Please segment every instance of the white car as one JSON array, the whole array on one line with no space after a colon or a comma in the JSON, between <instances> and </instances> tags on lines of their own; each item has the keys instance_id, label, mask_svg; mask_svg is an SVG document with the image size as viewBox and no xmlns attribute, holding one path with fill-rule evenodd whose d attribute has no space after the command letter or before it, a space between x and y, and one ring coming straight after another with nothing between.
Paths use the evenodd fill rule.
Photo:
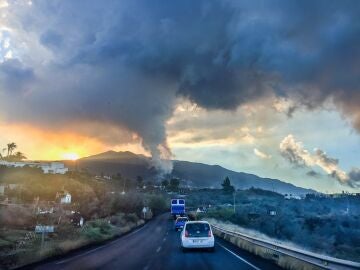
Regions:
<instances>
[{"instance_id":1,"label":"white car","mask_svg":"<svg viewBox=\"0 0 360 270\"><path fill-rule=\"evenodd\" d=\"M185 224L183 229L181 233L181 246L184 253L187 249L198 248L206 248L214 251L215 240L209 223L205 221L189 221L185 223Z\"/></svg>"}]
</instances>

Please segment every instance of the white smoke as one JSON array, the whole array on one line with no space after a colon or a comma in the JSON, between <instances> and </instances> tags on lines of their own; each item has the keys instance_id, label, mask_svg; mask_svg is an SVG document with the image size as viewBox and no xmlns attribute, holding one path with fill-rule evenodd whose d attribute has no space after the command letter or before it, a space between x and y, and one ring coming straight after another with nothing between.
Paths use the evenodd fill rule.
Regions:
<instances>
[{"instance_id":1,"label":"white smoke","mask_svg":"<svg viewBox=\"0 0 360 270\"><path fill-rule=\"evenodd\" d=\"M293 135L290 134L282 140L280 144L280 149L281 155L291 163L297 166L304 167L312 167L316 166L320 168L325 172L332 177L336 178L340 183L349 185L350 178L346 172L341 169L338 165L339 161L336 159L327 156L326 152L322 150L318 149L314 149L313 153L311 153L305 149L302 142L296 141Z\"/></svg>"}]
</instances>

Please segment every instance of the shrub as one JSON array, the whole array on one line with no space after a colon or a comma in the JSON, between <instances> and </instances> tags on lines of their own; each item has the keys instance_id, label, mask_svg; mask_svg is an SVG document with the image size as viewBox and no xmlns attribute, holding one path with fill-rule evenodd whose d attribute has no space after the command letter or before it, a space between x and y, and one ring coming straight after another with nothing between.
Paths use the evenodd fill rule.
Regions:
<instances>
[{"instance_id":1,"label":"shrub","mask_svg":"<svg viewBox=\"0 0 360 270\"><path fill-rule=\"evenodd\" d=\"M151 195L149 198L149 206L151 209L154 215L160 214L168 209L168 206L164 197L160 195Z\"/></svg>"},{"instance_id":2,"label":"shrub","mask_svg":"<svg viewBox=\"0 0 360 270\"><path fill-rule=\"evenodd\" d=\"M129 214L125 215L125 220L128 222L137 223L138 219L139 220L138 216L134 213Z\"/></svg>"},{"instance_id":3,"label":"shrub","mask_svg":"<svg viewBox=\"0 0 360 270\"><path fill-rule=\"evenodd\" d=\"M3 227L10 227L14 228L19 227L30 227L34 225L35 223L35 217L31 209L19 206L15 206L17 207L11 207L1 208L0 211L0 226Z\"/></svg>"},{"instance_id":4,"label":"shrub","mask_svg":"<svg viewBox=\"0 0 360 270\"><path fill-rule=\"evenodd\" d=\"M125 226L126 224L125 217L124 219L124 214L120 213L116 215L111 217L110 219L110 223L113 225L121 227L121 226Z\"/></svg>"},{"instance_id":5,"label":"shrub","mask_svg":"<svg viewBox=\"0 0 360 270\"><path fill-rule=\"evenodd\" d=\"M84 236L92 241L101 241L107 239L112 236L113 233L112 228L113 228L111 224L104 220L94 220L96 221L91 221L86 223L86 224L83 228L82 233Z\"/></svg>"},{"instance_id":6,"label":"shrub","mask_svg":"<svg viewBox=\"0 0 360 270\"><path fill-rule=\"evenodd\" d=\"M127 194L121 195L117 195L112 199L112 203L111 208L112 213L122 212L125 213L133 213L140 212L144 205L143 204L143 199L141 195L139 194L133 193L129 193Z\"/></svg>"}]
</instances>

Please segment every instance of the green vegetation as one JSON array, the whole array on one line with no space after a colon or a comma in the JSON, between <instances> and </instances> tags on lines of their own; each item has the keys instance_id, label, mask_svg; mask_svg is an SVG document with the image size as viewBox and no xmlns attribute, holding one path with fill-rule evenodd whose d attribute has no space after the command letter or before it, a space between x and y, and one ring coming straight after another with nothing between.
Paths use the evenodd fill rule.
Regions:
<instances>
[{"instance_id":1,"label":"green vegetation","mask_svg":"<svg viewBox=\"0 0 360 270\"><path fill-rule=\"evenodd\" d=\"M179 190L180 180L181 179L175 178L171 178L168 186L168 190L173 192L177 192Z\"/></svg>"},{"instance_id":2,"label":"green vegetation","mask_svg":"<svg viewBox=\"0 0 360 270\"><path fill-rule=\"evenodd\" d=\"M144 183L140 176L135 179L124 179L120 173L110 179L100 179L86 172L72 171L64 175L56 174L43 174L42 169L28 167L18 168L0 166L0 185L5 186L4 196L0 196L0 242L0 267L11 268L50 256L63 254L73 249L92 243L101 242L123 234L144 223L144 219L151 219L153 214L160 214L168 209L167 196L166 192L151 186L143 188ZM54 233L49 233L45 239L45 244L41 249L41 235L34 232L35 226L40 224L45 225L52 225L56 228ZM60 204L61 194L71 193L71 204ZM86 224L81 228L74 220L79 220L81 216ZM148 210L144 216L142 209L146 206ZM38 211L50 211L51 208L55 211L41 213Z\"/></svg>"},{"instance_id":3,"label":"green vegetation","mask_svg":"<svg viewBox=\"0 0 360 270\"><path fill-rule=\"evenodd\" d=\"M206 207L207 213L198 213L197 218L213 218L219 221L230 222L243 228L256 230L270 237L296 244L312 251L321 253L325 251L328 255L344 259L360 261L360 196L318 197L310 194L303 200L285 199L283 195L273 192L252 188L248 190L235 190L227 176L222 182L222 189L210 189L192 190L181 188L179 178L165 179L161 182L161 187L157 187L148 180L145 184L142 177L138 176L134 179L126 179L119 173L109 178L95 176L83 171L72 171L64 175L44 174L40 169L27 167L21 168L10 168L0 165L0 184L5 186L5 193L0 199L3 203L0 207L0 261L7 267L13 267L56 254L62 254L72 249L91 243L104 241L125 233L155 215L168 211L170 194L181 191L185 198L187 207ZM47 234L45 246L41 249L41 237L33 232L36 224L55 225L55 233ZM66 191L72 195L71 204L60 204L59 195ZM75 215L83 217L85 224L82 228L74 223ZM55 212L39 214L39 209L49 209L54 208ZM145 207L151 208L144 216L141 210ZM235 212L233 205L235 198Z\"/></svg>"},{"instance_id":4,"label":"green vegetation","mask_svg":"<svg viewBox=\"0 0 360 270\"><path fill-rule=\"evenodd\" d=\"M360 196L341 196L337 198L309 196L302 200L287 200L282 195L269 191L254 189L236 191L235 200L236 201L235 214L233 208L233 194L224 194L223 190L200 190L190 192L187 198L187 205L196 207L203 206L211 206L206 213L199 214L197 218L213 218L221 221L230 222L246 229L256 230L270 237L287 242L291 242L306 249L320 253L326 252L328 255L344 259L360 261Z\"/></svg>"},{"instance_id":5,"label":"green vegetation","mask_svg":"<svg viewBox=\"0 0 360 270\"><path fill-rule=\"evenodd\" d=\"M154 195L150 195L148 199L149 203L148 204L149 206L152 210L155 215L162 213L169 209L169 205L166 200L163 196Z\"/></svg>"},{"instance_id":6,"label":"green vegetation","mask_svg":"<svg viewBox=\"0 0 360 270\"><path fill-rule=\"evenodd\" d=\"M30 263L48 257L64 254L72 250L92 243L96 243L108 240L121 235L144 223L144 221L138 218L136 214L118 214L114 216L104 219L97 219L87 222L85 226L81 228L66 225L58 226L56 232L46 236L43 248L41 248L41 234L35 234L34 232L26 230L16 230L10 229L4 230L0 230L0 259L1 263L0 267L11 268ZM112 222L116 219L116 223Z\"/></svg>"},{"instance_id":7,"label":"green vegetation","mask_svg":"<svg viewBox=\"0 0 360 270\"><path fill-rule=\"evenodd\" d=\"M222 184L223 190L226 193L233 193L235 190L234 186L232 186L230 181L229 177L226 177L223 182Z\"/></svg>"}]
</instances>

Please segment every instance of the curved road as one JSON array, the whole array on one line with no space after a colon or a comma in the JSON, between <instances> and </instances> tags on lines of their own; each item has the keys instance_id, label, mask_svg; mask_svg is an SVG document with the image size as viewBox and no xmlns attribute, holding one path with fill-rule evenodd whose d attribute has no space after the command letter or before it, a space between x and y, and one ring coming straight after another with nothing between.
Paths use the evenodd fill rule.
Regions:
<instances>
[{"instance_id":1,"label":"curved road","mask_svg":"<svg viewBox=\"0 0 360 270\"><path fill-rule=\"evenodd\" d=\"M264 260L238 248L231 244L217 238L214 253L194 250L183 253L180 248L180 243L179 232L175 232L173 228L173 220L169 220L169 214L164 214L147 223L146 225L136 230L105 245L79 252L55 261L48 262L35 266L31 266L31 269L35 269L42 270L47 269L51 270L62 269L135 269L145 270L172 269L220 269L224 270L239 269L281 269L269 261Z\"/></svg>"}]
</instances>

